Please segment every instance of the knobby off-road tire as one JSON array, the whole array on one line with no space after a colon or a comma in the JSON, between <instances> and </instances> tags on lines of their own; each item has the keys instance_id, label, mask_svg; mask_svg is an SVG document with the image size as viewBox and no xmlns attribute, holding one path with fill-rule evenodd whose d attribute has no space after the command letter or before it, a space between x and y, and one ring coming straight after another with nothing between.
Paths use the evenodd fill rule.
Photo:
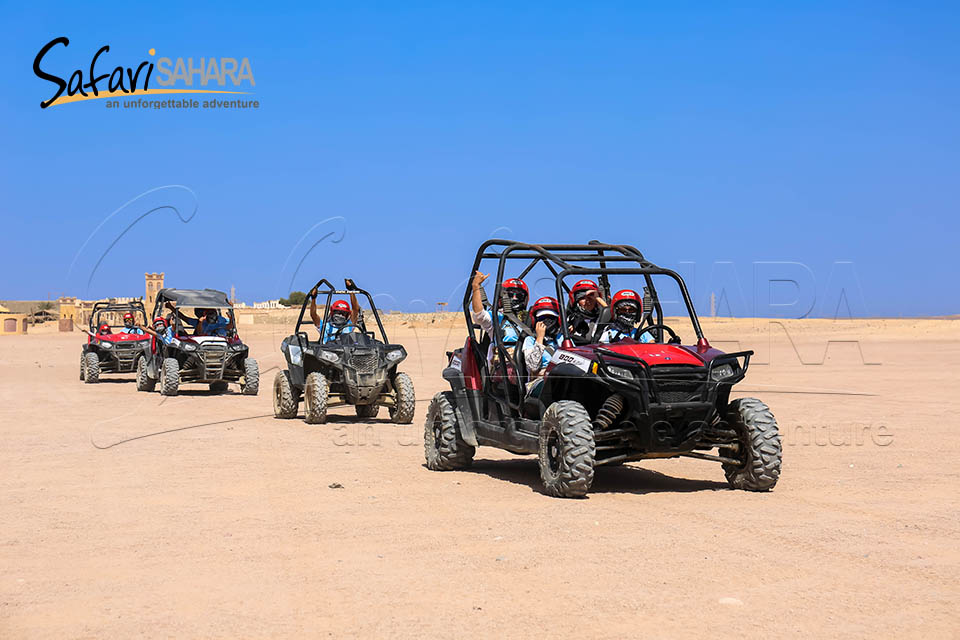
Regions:
<instances>
[{"instance_id":1,"label":"knobby off-road tire","mask_svg":"<svg viewBox=\"0 0 960 640\"><path fill-rule=\"evenodd\" d=\"M149 377L147 370L147 362L145 357L141 355L138 357L136 369L136 387L138 391L154 391L156 384L156 380Z\"/></svg>"},{"instance_id":2,"label":"knobby off-road tire","mask_svg":"<svg viewBox=\"0 0 960 640\"><path fill-rule=\"evenodd\" d=\"M85 358L86 365L85 370L85 377L84 379L87 384L94 384L99 382L100 370L100 364L98 356L95 352L90 351L86 353Z\"/></svg>"},{"instance_id":3,"label":"knobby off-road tire","mask_svg":"<svg viewBox=\"0 0 960 640\"><path fill-rule=\"evenodd\" d=\"M258 394L259 388L259 370L258 363L255 359L249 358L244 359L244 380L241 384L241 394L254 396Z\"/></svg>"},{"instance_id":4,"label":"knobby off-road tire","mask_svg":"<svg viewBox=\"0 0 960 640\"><path fill-rule=\"evenodd\" d=\"M539 461L541 476L547 494L559 497L584 497L593 483L596 449L593 427L589 414L578 401L556 401L547 408L541 424L539 440Z\"/></svg>"},{"instance_id":5,"label":"knobby off-road tire","mask_svg":"<svg viewBox=\"0 0 960 640\"><path fill-rule=\"evenodd\" d=\"M311 372L306 378L304 392L305 418L305 422L309 424L322 424L326 422L327 416L327 409L329 389L327 381L321 373L317 372Z\"/></svg>"},{"instance_id":6,"label":"knobby off-road tire","mask_svg":"<svg viewBox=\"0 0 960 640\"><path fill-rule=\"evenodd\" d=\"M209 388L212 393L219 394L225 393L229 387L228 381L218 380L213 382L209 383Z\"/></svg>"},{"instance_id":7,"label":"knobby off-road tire","mask_svg":"<svg viewBox=\"0 0 960 640\"><path fill-rule=\"evenodd\" d=\"M390 415L392 422L399 424L409 424L413 421L416 405L416 400L414 386L410 377L405 373L397 373L395 377L394 385L396 393L396 401L395 406L390 408Z\"/></svg>"},{"instance_id":8,"label":"knobby off-road tire","mask_svg":"<svg viewBox=\"0 0 960 640\"><path fill-rule=\"evenodd\" d=\"M161 394L165 396L177 396L180 382L179 362L174 358L165 358L162 363L161 374Z\"/></svg>"},{"instance_id":9,"label":"knobby off-road tire","mask_svg":"<svg viewBox=\"0 0 960 640\"><path fill-rule=\"evenodd\" d=\"M752 491L768 491L776 485L780 474L782 457L782 448L776 419L766 404L755 398L744 398L732 401L726 419L739 436L740 452L735 452L728 449L720 449L720 455L742 459L743 465L722 464L728 482L733 488Z\"/></svg>"},{"instance_id":10,"label":"knobby off-road tire","mask_svg":"<svg viewBox=\"0 0 960 640\"><path fill-rule=\"evenodd\" d=\"M281 370L276 374L273 387L274 387L273 402L275 417L281 419L291 419L297 417L298 407L298 400L297 395L290 381L289 374L287 370Z\"/></svg>"},{"instance_id":11,"label":"knobby off-road tire","mask_svg":"<svg viewBox=\"0 0 960 640\"><path fill-rule=\"evenodd\" d=\"M356 417L368 419L377 417L380 407L376 404L369 405L355 405Z\"/></svg>"},{"instance_id":12,"label":"knobby off-road tire","mask_svg":"<svg viewBox=\"0 0 960 640\"><path fill-rule=\"evenodd\" d=\"M424 434L425 456L427 467L432 470L449 470L467 468L472 464L475 448L464 441L460 437L454 405L455 399L453 392L445 391L436 394L431 401L427 411Z\"/></svg>"},{"instance_id":13,"label":"knobby off-road tire","mask_svg":"<svg viewBox=\"0 0 960 640\"><path fill-rule=\"evenodd\" d=\"M86 362L86 353L82 351L80 361L80 368L79 378L82 382L85 380Z\"/></svg>"}]
</instances>

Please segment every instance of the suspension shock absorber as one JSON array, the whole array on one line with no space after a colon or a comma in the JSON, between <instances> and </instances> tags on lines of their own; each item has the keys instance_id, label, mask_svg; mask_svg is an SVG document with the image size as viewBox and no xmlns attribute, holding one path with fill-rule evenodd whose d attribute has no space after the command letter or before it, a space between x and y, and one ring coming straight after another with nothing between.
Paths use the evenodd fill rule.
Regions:
<instances>
[{"instance_id":1,"label":"suspension shock absorber","mask_svg":"<svg viewBox=\"0 0 960 640\"><path fill-rule=\"evenodd\" d=\"M602 430L608 428L620 414L623 410L625 402L623 397L619 394L613 394L606 399L597 413L596 417L593 422L594 430Z\"/></svg>"}]
</instances>

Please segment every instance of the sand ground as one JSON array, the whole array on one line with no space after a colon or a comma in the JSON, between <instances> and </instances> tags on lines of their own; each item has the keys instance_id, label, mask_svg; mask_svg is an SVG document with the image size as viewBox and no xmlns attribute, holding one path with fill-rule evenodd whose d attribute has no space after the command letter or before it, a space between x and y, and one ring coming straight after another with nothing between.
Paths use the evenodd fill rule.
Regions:
<instances>
[{"instance_id":1,"label":"sand ground","mask_svg":"<svg viewBox=\"0 0 960 640\"><path fill-rule=\"evenodd\" d=\"M415 424L399 428L381 419L360 423L349 409L340 409L326 426L273 419L270 389L286 327L256 324L244 330L265 375L260 396L212 395L197 385L174 398L136 392L131 376L115 376L96 386L78 382L80 335L47 332L0 338L0 398L3 440L0 455L0 638L254 637L526 637L541 635L592 637L957 637L960 632L960 485L958 481L960 320L790 321L715 320L704 323L708 338L722 349L753 348L759 352L737 394L763 398L777 415L784 440L784 468L778 487L766 495L728 490L718 464L693 460L662 460L599 470L588 500L560 500L541 495L536 461L481 447L470 471L437 473L423 467L422 430L427 401L444 386L439 376L444 351L462 342L462 328L395 326L392 336L412 354L403 368L413 376L419 400Z\"/></svg>"}]
</instances>

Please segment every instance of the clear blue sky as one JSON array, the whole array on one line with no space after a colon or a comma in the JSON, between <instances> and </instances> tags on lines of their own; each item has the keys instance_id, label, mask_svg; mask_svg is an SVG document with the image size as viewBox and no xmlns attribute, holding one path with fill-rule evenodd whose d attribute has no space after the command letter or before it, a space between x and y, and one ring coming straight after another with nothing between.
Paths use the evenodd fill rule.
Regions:
<instances>
[{"instance_id":1,"label":"clear blue sky","mask_svg":"<svg viewBox=\"0 0 960 640\"><path fill-rule=\"evenodd\" d=\"M464 278L477 243L492 234L533 241L583 241L593 238L637 244L652 260L690 272L701 314L721 261L733 262L733 278L751 298L756 261L804 262L811 274L801 294L820 316L834 313L827 284L834 261L853 261L844 282L858 282L853 311L873 315L958 313L958 169L960 165L960 11L955 3L764 3L477 3L318 4L311 8L279 3L104 5L3 3L0 169L5 257L25 266L0 278L0 299L139 294L144 271L164 270L174 286L230 288L248 302L287 294L293 246L316 222L342 215L342 242L323 242L305 259L293 286L306 289L316 275L352 276L362 285L396 300L384 306L414 309L449 297ZM52 86L33 75L32 60L42 45L61 34L72 42L49 60L59 72L85 67L101 44L112 46L99 63L104 70L145 60L150 46L161 56L249 57L261 106L257 112L109 112L101 100L39 108ZM197 217L182 225L168 211L149 216L116 243L87 288L90 254L69 268L79 249L104 216L146 189L169 184L188 185L198 196ZM115 240L108 225L91 242L88 253Z\"/></svg>"}]
</instances>

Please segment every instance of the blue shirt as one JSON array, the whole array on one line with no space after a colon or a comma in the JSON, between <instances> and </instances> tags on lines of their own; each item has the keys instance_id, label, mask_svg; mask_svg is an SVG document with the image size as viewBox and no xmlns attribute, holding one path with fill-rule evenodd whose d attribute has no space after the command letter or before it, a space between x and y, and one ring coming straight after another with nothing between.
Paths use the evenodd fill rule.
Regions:
<instances>
[{"instance_id":1,"label":"blue shirt","mask_svg":"<svg viewBox=\"0 0 960 640\"><path fill-rule=\"evenodd\" d=\"M117 332L119 333L135 335L144 335L144 331L137 327L131 327L129 328L124 326Z\"/></svg>"},{"instance_id":2,"label":"blue shirt","mask_svg":"<svg viewBox=\"0 0 960 640\"><path fill-rule=\"evenodd\" d=\"M344 334L348 334L354 332L354 326L352 322L348 322L345 326L339 329L331 324L324 324L322 321L319 325L315 325L320 335L321 343L326 343Z\"/></svg>"},{"instance_id":3,"label":"blue shirt","mask_svg":"<svg viewBox=\"0 0 960 640\"><path fill-rule=\"evenodd\" d=\"M159 339L166 345L171 345L175 337L173 329L174 328L167 326L163 332L159 334Z\"/></svg>"},{"instance_id":4,"label":"blue shirt","mask_svg":"<svg viewBox=\"0 0 960 640\"><path fill-rule=\"evenodd\" d=\"M226 335L229 322L226 318L218 315L216 320L212 322L203 321L199 335L204 336L216 336L225 337Z\"/></svg>"},{"instance_id":5,"label":"blue shirt","mask_svg":"<svg viewBox=\"0 0 960 640\"><path fill-rule=\"evenodd\" d=\"M604 330L599 339L599 343L608 343L617 342L625 338L630 338L642 343L653 343L655 338L646 330L641 331L637 328L626 331L614 324L609 326Z\"/></svg>"}]
</instances>

